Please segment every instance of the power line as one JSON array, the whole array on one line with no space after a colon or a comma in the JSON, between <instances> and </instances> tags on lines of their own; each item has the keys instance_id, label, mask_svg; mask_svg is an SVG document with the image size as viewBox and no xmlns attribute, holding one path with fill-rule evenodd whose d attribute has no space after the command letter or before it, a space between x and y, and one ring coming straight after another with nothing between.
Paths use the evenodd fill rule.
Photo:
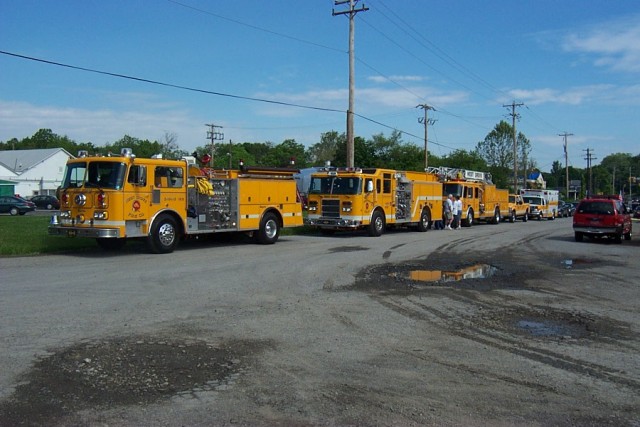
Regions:
<instances>
[{"instance_id":1,"label":"power line","mask_svg":"<svg viewBox=\"0 0 640 427\"><path fill-rule=\"evenodd\" d=\"M212 95L257 102L261 102L299 108L338 113L344 113L344 111L335 109L304 105L251 97L229 94L208 90L194 88L142 78L116 73L98 70L56 62L0 50L0 54L60 67L81 71L125 79L183 90ZM355 113L353 114L360 118L383 127L394 130L419 139L419 137L396 127L391 126L362 115ZM456 149L439 143L433 142L434 144L451 149Z\"/></svg>"},{"instance_id":2,"label":"power line","mask_svg":"<svg viewBox=\"0 0 640 427\"><path fill-rule=\"evenodd\" d=\"M214 91L195 88L142 78L116 73L104 71L66 64L37 58L8 52L0 50L0 54L16 57L46 64L98 74L121 78L157 85L190 91L237 99L247 100L266 103L307 109L331 112L343 113L344 111L335 109L320 107L298 104L252 97L231 94Z\"/></svg>"}]
</instances>

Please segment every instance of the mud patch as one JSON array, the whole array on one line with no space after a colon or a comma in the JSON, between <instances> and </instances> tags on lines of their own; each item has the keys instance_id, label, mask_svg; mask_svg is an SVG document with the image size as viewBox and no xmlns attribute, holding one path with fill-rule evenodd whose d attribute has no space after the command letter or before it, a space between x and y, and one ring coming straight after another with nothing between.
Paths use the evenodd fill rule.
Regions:
<instances>
[{"instance_id":1,"label":"mud patch","mask_svg":"<svg viewBox=\"0 0 640 427\"><path fill-rule=\"evenodd\" d=\"M350 252L365 251L370 249L362 246L341 246L339 247L334 247L329 249L329 252L334 253L343 253Z\"/></svg>"},{"instance_id":2,"label":"mud patch","mask_svg":"<svg viewBox=\"0 0 640 427\"><path fill-rule=\"evenodd\" d=\"M625 340L630 338L630 329L629 325L608 318L604 318L588 313L569 311L547 308L536 309L532 308L528 309L520 308L516 309L503 309L490 312L484 311L481 318L476 319L478 324L495 327L515 333L522 336L544 339L596 339L605 341L610 340Z\"/></svg>"},{"instance_id":3,"label":"mud patch","mask_svg":"<svg viewBox=\"0 0 640 427\"><path fill-rule=\"evenodd\" d=\"M441 288L459 288L483 290L506 288L523 287L522 282L510 272L506 271L500 266L472 262L468 264L456 263L435 264L430 261L425 260L399 264L388 263L365 268L358 273L355 283L348 289L367 291L401 292L410 291L418 291L436 287Z\"/></svg>"},{"instance_id":4,"label":"mud patch","mask_svg":"<svg viewBox=\"0 0 640 427\"><path fill-rule=\"evenodd\" d=\"M201 341L180 341L151 337L129 337L81 344L59 350L35 363L32 369L21 378L21 383L7 400L0 404L0 425L33 425L46 424L84 409L135 404L149 404L174 395L192 390L204 391L228 388L230 384L247 365L250 357L267 347L269 343L252 341L232 341L212 344Z\"/></svg>"}]
</instances>

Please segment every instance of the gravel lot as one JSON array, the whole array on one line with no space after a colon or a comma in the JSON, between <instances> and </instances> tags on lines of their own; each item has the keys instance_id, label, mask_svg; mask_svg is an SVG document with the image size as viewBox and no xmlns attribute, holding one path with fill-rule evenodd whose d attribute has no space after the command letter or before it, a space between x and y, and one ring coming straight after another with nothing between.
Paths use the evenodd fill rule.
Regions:
<instances>
[{"instance_id":1,"label":"gravel lot","mask_svg":"<svg viewBox=\"0 0 640 427\"><path fill-rule=\"evenodd\" d=\"M640 266L640 239L621 244L605 241L574 243L570 219L480 226L454 231L392 231L376 239L360 233L330 236L285 236L274 246L253 245L238 237L185 243L173 255L147 255L143 245L130 243L119 253L90 252L39 257L0 258L0 426L27 425L439 425L525 425L640 426Z\"/></svg>"}]
</instances>

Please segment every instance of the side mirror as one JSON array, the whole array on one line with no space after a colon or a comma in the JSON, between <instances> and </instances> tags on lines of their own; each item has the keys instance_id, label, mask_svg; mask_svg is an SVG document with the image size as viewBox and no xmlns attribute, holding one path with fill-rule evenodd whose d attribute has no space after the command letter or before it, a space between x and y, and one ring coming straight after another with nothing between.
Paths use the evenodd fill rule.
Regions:
<instances>
[{"instance_id":1,"label":"side mirror","mask_svg":"<svg viewBox=\"0 0 640 427\"><path fill-rule=\"evenodd\" d=\"M366 183L366 186L365 191L368 193L373 192L373 182L372 180L368 180Z\"/></svg>"}]
</instances>

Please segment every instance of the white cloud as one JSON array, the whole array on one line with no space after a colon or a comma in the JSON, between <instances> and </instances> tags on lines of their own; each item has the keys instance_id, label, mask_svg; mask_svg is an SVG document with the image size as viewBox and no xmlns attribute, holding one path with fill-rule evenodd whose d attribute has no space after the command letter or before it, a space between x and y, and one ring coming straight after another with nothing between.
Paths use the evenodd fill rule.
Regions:
<instances>
[{"instance_id":1,"label":"white cloud","mask_svg":"<svg viewBox=\"0 0 640 427\"><path fill-rule=\"evenodd\" d=\"M562 47L565 51L581 53L593 56L592 62L597 66L609 68L615 71L636 73L640 71L640 14L635 16L619 20L607 22L583 30L568 34L564 38Z\"/></svg>"},{"instance_id":2,"label":"white cloud","mask_svg":"<svg viewBox=\"0 0 640 427\"><path fill-rule=\"evenodd\" d=\"M205 129L200 121L194 123L193 117L189 117L186 111L175 109L162 112L118 111L107 109L94 110L66 107L40 106L24 102L0 101L0 140L7 141L13 138L21 139L32 136L40 129L47 128L59 135L65 135L77 142L91 142L98 146L119 140L126 134L141 139L162 140L165 132L174 133L178 136L178 144L187 151L198 145L204 145Z\"/></svg>"},{"instance_id":3,"label":"white cloud","mask_svg":"<svg viewBox=\"0 0 640 427\"><path fill-rule=\"evenodd\" d=\"M601 84L599 85L591 85L575 87L564 90L560 90L548 88L532 89L513 89L508 91L511 99L516 99L530 105L537 105L551 103L573 105L580 105L588 102L592 102L596 99L602 100L610 97L611 93L620 90L613 85L607 84Z\"/></svg>"},{"instance_id":4,"label":"white cloud","mask_svg":"<svg viewBox=\"0 0 640 427\"><path fill-rule=\"evenodd\" d=\"M423 76L411 75L402 76L400 75L396 75L387 77L381 76L371 76L367 77L367 80L377 83L391 83L396 82L394 83L407 82L420 82L424 80Z\"/></svg>"}]
</instances>

